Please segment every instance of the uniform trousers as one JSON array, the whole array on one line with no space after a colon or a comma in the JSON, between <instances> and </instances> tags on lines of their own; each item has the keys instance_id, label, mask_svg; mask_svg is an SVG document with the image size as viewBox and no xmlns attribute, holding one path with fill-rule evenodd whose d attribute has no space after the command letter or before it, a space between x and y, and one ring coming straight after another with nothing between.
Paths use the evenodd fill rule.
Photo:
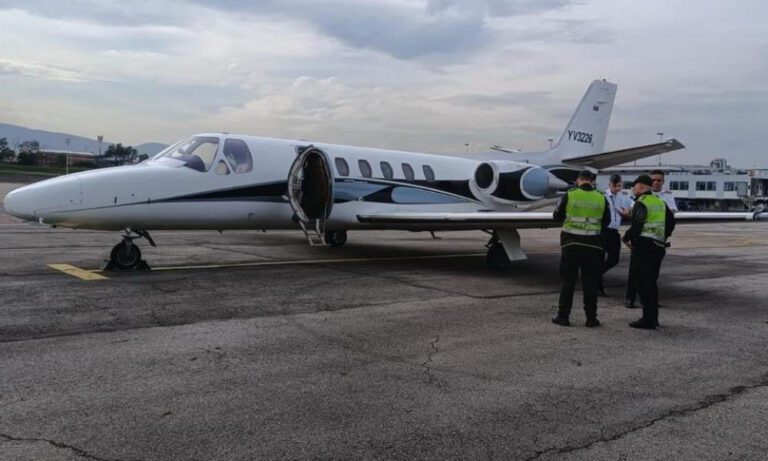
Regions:
<instances>
[{"instance_id":1,"label":"uniform trousers","mask_svg":"<svg viewBox=\"0 0 768 461\"><path fill-rule=\"evenodd\" d=\"M659 276L661 264L665 254L665 249L663 245L655 242L654 240L640 237L636 239L632 252L631 258L634 263L634 268L630 267L630 273L643 307L643 321L650 322L654 324L658 324L658 304L659 294L657 282Z\"/></svg>"},{"instance_id":2,"label":"uniform trousers","mask_svg":"<svg viewBox=\"0 0 768 461\"><path fill-rule=\"evenodd\" d=\"M604 251L604 258L599 287L601 290L604 287L603 276L606 272L618 264L620 256L621 238L618 230L616 229L609 228L605 234Z\"/></svg>"},{"instance_id":3,"label":"uniform trousers","mask_svg":"<svg viewBox=\"0 0 768 461\"><path fill-rule=\"evenodd\" d=\"M581 271L584 309L587 319L595 319L597 315L597 298L603 262L603 246L584 245L576 243L568 243L561 248L561 260L560 265L561 287L558 308L558 315L563 318L568 318L571 312L576 281L580 270Z\"/></svg>"}]
</instances>

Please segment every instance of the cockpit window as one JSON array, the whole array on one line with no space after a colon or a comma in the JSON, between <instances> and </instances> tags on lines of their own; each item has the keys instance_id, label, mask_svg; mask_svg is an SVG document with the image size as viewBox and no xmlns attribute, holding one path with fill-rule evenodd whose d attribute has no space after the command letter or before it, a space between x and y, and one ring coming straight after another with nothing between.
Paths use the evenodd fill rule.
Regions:
<instances>
[{"instance_id":1,"label":"cockpit window","mask_svg":"<svg viewBox=\"0 0 768 461\"><path fill-rule=\"evenodd\" d=\"M234 172L237 173L246 173L252 171L253 167L253 162L251 154L247 145L245 142L239 139L227 139L224 144L223 153L226 158L230 163Z\"/></svg>"},{"instance_id":2,"label":"cockpit window","mask_svg":"<svg viewBox=\"0 0 768 461\"><path fill-rule=\"evenodd\" d=\"M227 164L223 160L219 160L215 170L216 175L226 175L230 174L229 168L228 168Z\"/></svg>"},{"instance_id":3,"label":"cockpit window","mask_svg":"<svg viewBox=\"0 0 768 461\"><path fill-rule=\"evenodd\" d=\"M157 155L154 160L165 158L175 159L185 162L184 166L202 172L208 171L211 167L214 161L219 145L219 139L216 137L201 137L193 137L177 144Z\"/></svg>"}]
</instances>

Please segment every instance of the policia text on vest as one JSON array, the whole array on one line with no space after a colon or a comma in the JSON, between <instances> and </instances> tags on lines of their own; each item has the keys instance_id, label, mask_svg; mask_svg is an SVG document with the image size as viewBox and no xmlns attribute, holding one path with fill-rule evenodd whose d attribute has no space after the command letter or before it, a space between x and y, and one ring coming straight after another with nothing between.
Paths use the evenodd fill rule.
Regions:
<instances>
[{"instance_id":1,"label":"policia text on vest","mask_svg":"<svg viewBox=\"0 0 768 461\"><path fill-rule=\"evenodd\" d=\"M561 235L561 260L560 265L561 287L557 315L551 320L556 324L565 326L570 325L569 318L571 312L576 280L581 269L583 300L587 326L594 327L600 325L597 316L597 298L603 262L603 248L604 236L610 223L609 205L604 195L594 189L592 172L582 170L577 180L577 188L570 190L561 200L553 214L555 220L563 223Z\"/></svg>"}]
</instances>

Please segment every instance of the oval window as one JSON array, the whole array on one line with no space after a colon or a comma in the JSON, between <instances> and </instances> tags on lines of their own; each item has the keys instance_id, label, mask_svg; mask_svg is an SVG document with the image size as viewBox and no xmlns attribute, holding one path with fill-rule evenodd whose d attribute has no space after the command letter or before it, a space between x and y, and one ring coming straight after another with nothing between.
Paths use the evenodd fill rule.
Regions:
<instances>
[{"instance_id":1,"label":"oval window","mask_svg":"<svg viewBox=\"0 0 768 461\"><path fill-rule=\"evenodd\" d=\"M349 174L349 168L348 164L345 159L337 157L336 159L335 157L335 163L337 171L340 176L348 176Z\"/></svg>"},{"instance_id":2,"label":"oval window","mask_svg":"<svg viewBox=\"0 0 768 461\"><path fill-rule=\"evenodd\" d=\"M392 179L393 177L393 170L391 166L388 162L380 162L380 165L384 178L388 179Z\"/></svg>"},{"instance_id":3,"label":"oval window","mask_svg":"<svg viewBox=\"0 0 768 461\"><path fill-rule=\"evenodd\" d=\"M408 164L403 162L402 167L403 173L406 179L410 181L413 181L415 177L414 171L412 167Z\"/></svg>"},{"instance_id":4,"label":"oval window","mask_svg":"<svg viewBox=\"0 0 768 461\"><path fill-rule=\"evenodd\" d=\"M364 160L359 160L358 163L361 175L364 177L369 178L372 176L372 169L368 161Z\"/></svg>"},{"instance_id":5,"label":"oval window","mask_svg":"<svg viewBox=\"0 0 768 461\"><path fill-rule=\"evenodd\" d=\"M435 181L435 175L433 170L430 166L426 165L423 165L423 170L425 177L427 181L431 182Z\"/></svg>"}]
</instances>

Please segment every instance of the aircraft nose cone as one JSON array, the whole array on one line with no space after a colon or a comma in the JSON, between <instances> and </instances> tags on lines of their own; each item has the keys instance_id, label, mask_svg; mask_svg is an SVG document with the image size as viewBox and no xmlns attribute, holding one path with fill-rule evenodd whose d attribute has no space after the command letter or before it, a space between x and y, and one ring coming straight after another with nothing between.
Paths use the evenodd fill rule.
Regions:
<instances>
[{"instance_id":1,"label":"aircraft nose cone","mask_svg":"<svg viewBox=\"0 0 768 461\"><path fill-rule=\"evenodd\" d=\"M34 219L33 205L29 199L29 194L24 191L25 187L17 189L10 192L5 196L3 205L6 212L16 217L28 220Z\"/></svg>"}]
</instances>

